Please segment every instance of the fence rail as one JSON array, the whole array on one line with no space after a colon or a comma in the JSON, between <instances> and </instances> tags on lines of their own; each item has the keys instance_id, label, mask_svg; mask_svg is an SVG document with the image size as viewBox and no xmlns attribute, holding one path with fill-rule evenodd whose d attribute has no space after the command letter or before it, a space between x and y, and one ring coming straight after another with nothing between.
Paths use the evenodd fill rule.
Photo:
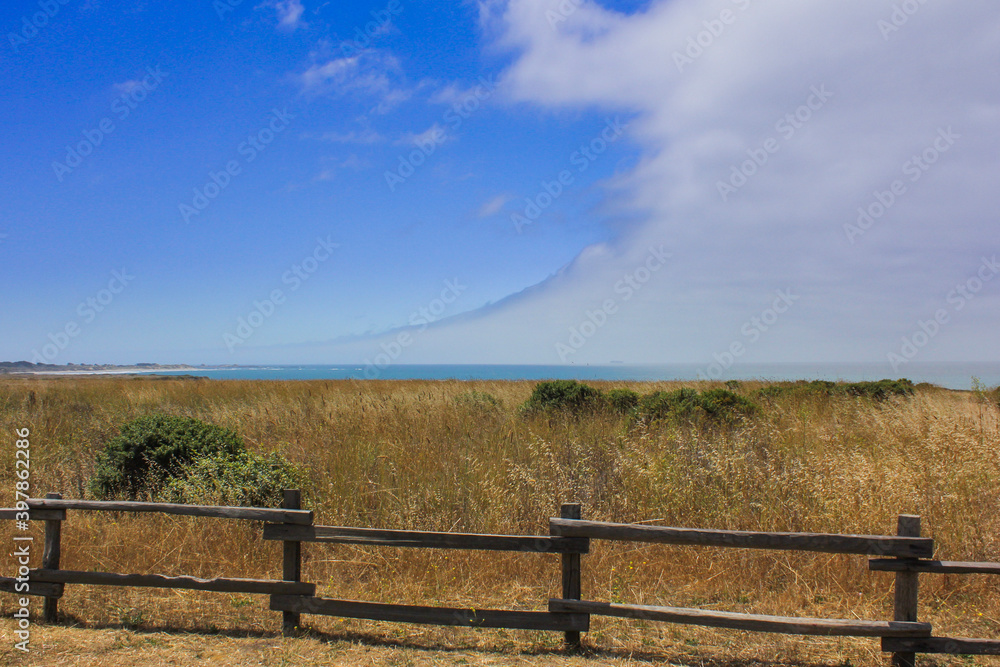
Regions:
<instances>
[{"instance_id":1,"label":"fence rail","mask_svg":"<svg viewBox=\"0 0 1000 667\"><path fill-rule=\"evenodd\" d=\"M977 655L1000 655L1000 640L991 639L938 637L912 638L884 637L881 643L881 650L885 652L933 653L942 654Z\"/></svg>"},{"instance_id":2,"label":"fence rail","mask_svg":"<svg viewBox=\"0 0 1000 667\"><path fill-rule=\"evenodd\" d=\"M282 632L292 634L299 628L302 613L384 621L470 627L540 630L562 632L568 647L579 646L582 632L588 632L592 615L785 634L880 637L882 650L893 654L893 664L902 667L913 666L916 653L1000 655L1000 639L933 637L931 624L917 621L919 575L938 573L965 574L1000 574L1000 563L961 562L933 560L934 540L920 536L920 517L900 514L895 535L856 535L715 530L627 524L583 520L579 503L563 504L559 517L549 519L549 535L494 535L314 525L314 513L302 509L298 490L285 490L281 509L185 505L165 503L64 500L57 493L0 510L0 520L45 521L45 544L41 568L21 568L17 577L0 577L0 592L44 597L44 620L57 621L57 605L66 585L87 585L168 588L269 595L270 610L282 612ZM832 619L772 616L701 609L614 603L582 599L582 556L589 553L592 539L713 547L784 550L868 555L869 570L895 573L893 620ZM406 548L482 550L560 555L562 597L549 599L546 611L438 607L333 599L316 596L317 585L302 581L302 543L348 544ZM156 513L263 522L262 540L282 542L282 580L230 578L205 579L184 575L89 572L60 569L61 529L69 511Z\"/></svg>"},{"instance_id":3,"label":"fence rail","mask_svg":"<svg viewBox=\"0 0 1000 667\"><path fill-rule=\"evenodd\" d=\"M124 501L103 501L44 499L28 500L28 505L32 511L43 510L64 510L68 509L81 510L146 513L151 512L166 514L271 522L284 524L311 525L313 521L313 515L311 511L264 508L209 506L163 503Z\"/></svg>"},{"instance_id":4,"label":"fence rail","mask_svg":"<svg viewBox=\"0 0 1000 667\"><path fill-rule=\"evenodd\" d=\"M291 540L309 542L421 548L505 551L548 553L587 553L589 549L589 540L585 538L472 534L324 526L292 526L273 524L264 527L263 540Z\"/></svg>"},{"instance_id":5,"label":"fence rail","mask_svg":"<svg viewBox=\"0 0 1000 667\"><path fill-rule=\"evenodd\" d=\"M585 613L553 613L537 611L497 610L435 607L352 601L316 597L276 595L271 597L271 609L323 615L373 620L424 624L494 628L559 631L589 631L589 615Z\"/></svg>"},{"instance_id":6,"label":"fence rail","mask_svg":"<svg viewBox=\"0 0 1000 667\"><path fill-rule=\"evenodd\" d=\"M29 577L33 581L58 584L81 584L107 586L143 587L183 589L217 592L260 594L311 595L315 593L316 585L311 583L276 580L245 579L239 578L222 578L204 579L187 576L168 576L156 574L124 574L100 572L42 569L31 570Z\"/></svg>"},{"instance_id":7,"label":"fence rail","mask_svg":"<svg viewBox=\"0 0 1000 667\"><path fill-rule=\"evenodd\" d=\"M875 571L910 572L968 574L980 573L985 574L1000 574L1000 563L966 562L930 560L899 560L889 559L885 560L871 559L869 563L869 569Z\"/></svg>"},{"instance_id":8,"label":"fence rail","mask_svg":"<svg viewBox=\"0 0 1000 667\"><path fill-rule=\"evenodd\" d=\"M550 599L549 610L555 612L573 612L616 617L763 632L810 635L886 637L911 637L930 636L931 624L927 623L791 617L725 612L702 609L620 604L588 601Z\"/></svg>"},{"instance_id":9,"label":"fence rail","mask_svg":"<svg viewBox=\"0 0 1000 667\"><path fill-rule=\"evenodd\" d=\"M551 518L549 531L554 535L612 540L670 544L800 551L909 557L930 557L933 552L933 540L929 538L808 533L762 532L692 529Z\"/></svg>"}]
</instances>

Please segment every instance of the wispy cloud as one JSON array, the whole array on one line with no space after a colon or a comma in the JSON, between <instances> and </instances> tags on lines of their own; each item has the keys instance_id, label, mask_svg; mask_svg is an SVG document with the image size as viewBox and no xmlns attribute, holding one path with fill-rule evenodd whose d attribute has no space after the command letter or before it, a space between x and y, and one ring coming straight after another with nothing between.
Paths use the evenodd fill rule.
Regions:
<instances>
[{"instance_id":1,"label":"wispy cloud","mask_svg":"<svg viewBox=\"0 0 1000 667\"><path fill-rule=\"evenodd\" d=\"M370 161L361 158L356 154L353 153L338 164L339 168L350 169L356 171L360 171L369 168L371 165Z\"/></svg>"},{"instance_id":2,"label":"wispy cloud","mask_svg":"<svg viewBox=\"0 0 1000 667\"><path fill-rule=\"evenodd\" d=\"M113 84L113 88L116 93L120 95L124 95L130 93L137 88L143 86L142 81L138 80L128 80L123 82Z\"/></svg>"},{"instance_id":3,"label":"wispy cloud","mask_svg":"<svg viewBox=\"0 0 1000 667\"><path fill-rule=\"evenodd\" d=\"M463 99L468 94L468 90L455 83L451 83L440 89L430 96L429 102L433 104L453 104Z\"/></svg>"},{"instance_id":4,"label":"wispy cloud","mask_svg":"<svg viewBox=\"0 0 1000 667\"><path fill-rule=\"evenodd\" d=\"M421 133L406 133L399 138L395 143L398 145L409 146L424 146L441 144L450 138L447 132L439 123L435 123Z\"/></svg>"},{"instance_id":5,"label":"wispy cloud","mask_svg":"<svg viewBox=\"0 0 1000 667\"><path fill-rule=\"evenodd\" d=\"M335 95L348 96L372 104L368 112L382 116L412 97L413 88L408 86L397 58L389 53L376 50L367 50L350 57L324 57L313 54L315 62L294 76L304 94L313 95Z\"/></svg>"},{"instance_id":6,"label":"wispy cloud","mask_svg":"<svg viewBox=\"0 0 1000 667\"><path fill-rule=\"evenodd\" d=\"M497 214L501 211L507 202L511 200L510 196L506 194L500 194L486 201L478 210L476 215L480 218L487 218Z\"/></svg>"},{"instance_id":7,"label":"wispy cloud","mask_svg":"<svg viewBox=\"0 0 1000 667\"><path fill-rule=\"evenodd\" d=\"M313 177L312 182L321 182L332 181L336 179L336 170L328 168L320 171L317 175Z\"/></svg>"},{"instance_id":8,"label":"wispy cloud","mask_svg":"<svg viewBox=\"0 0 1000 667\"><path fill-rule=\"evenodd\" d=\"M354 57L333 59L323 63L313 64L298 76L303 92L318 92L323 89L336 89L345 85L353 73L357 73L359 56Z\"/></svg>"},{"instance_id":9,"label":"wispy cloud","mask_svg":"<svg viewBox=\"0 0 1000 667\"><path fill-rule=\"evenodd\" d=\"M278 27L283 30L292 31L305 25L302 19L304 8L300 0L277 0L267 4L276 11L278 22Z\"/></svg>"}]
</instances>

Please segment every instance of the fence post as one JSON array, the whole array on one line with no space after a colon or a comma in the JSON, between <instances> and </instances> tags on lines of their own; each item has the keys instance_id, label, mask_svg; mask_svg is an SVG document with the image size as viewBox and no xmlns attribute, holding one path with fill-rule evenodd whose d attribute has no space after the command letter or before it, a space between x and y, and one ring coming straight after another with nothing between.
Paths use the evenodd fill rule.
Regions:
<instances>
[{"instance_id":1,"label":"fence post","mask_svg":"<svg viewBox=\"0 0 1000 667\"><path fill-rule=\"evenodd\" d=\"M301 541L283 541L283 580L296 582L301 581ZM297 612L283 611L282 631L284 636L293 636L300 623L300 614ZM284 489L282 508L296 510L301 509L301 495L299 489Z\"/></svg>"},{"instance_id":2,"label":"fence post","mask_svg":"<svg viewBox=\"0 0 1000 667\"><path fill-rule=\"evenodd\" d=\"M42 567L46 569L59 569L61 552L61 519L45 520L45 536ZM43 618L45 622L56 622L58 610L58 597L45 597L43 605ZM58 493L47 493L45 499L61 499L62 495Z\"/></svg>"},{"instance_id":3,"label":"fence post","mask_svg":"<svg viewBox=\"0 0 1000 667\"><path fill-rule=\"evenodd\" d=\"M562 558L562 599L581 600L581 553L563 553ZM566 503L561 505L560 517L564 519L582 519L582 512L581 503ZM566 631L564 635L567 648L579 648L581 644L581 633L577 631Z\"/></svg>"},{"instance_id":4,"label":"fence post","mask_svg":"<svg viewBox=\"0 0 1000 667\"><path fill-rule=\"evenodd\" d=\"M918 606L918 572L897 572L895 576L894 603L894 621L917 622ZM919 515L899 515L897 521L897 535L905 537L919 537L921 530L921 519ZM915 652L896 652L892 654L892 667L915 667Z\"/></svg>"}]
</instances>

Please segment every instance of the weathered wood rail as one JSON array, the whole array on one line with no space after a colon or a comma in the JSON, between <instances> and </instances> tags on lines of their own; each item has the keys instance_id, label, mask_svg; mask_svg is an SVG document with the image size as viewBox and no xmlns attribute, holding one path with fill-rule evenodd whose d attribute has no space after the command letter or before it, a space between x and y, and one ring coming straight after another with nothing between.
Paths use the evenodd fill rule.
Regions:
<instances>
[{"instance_id":1,"label":"weathered wood rail","mask_svg":"<svg viewBox=\"0 0 1000 667\"><path fill-rule=\"evenodd\" d=\"M453 626L561 631L569 648L579 646L581 633L589 631L593 615L783 634L880 637L882 651L892 653L894 666L913 667L916 653L1000 655L1000 639L933 637L931 624L917 620L920 574L1000 574L1000 563L959 562L934 560L934 540L920 536L920 517L900 515L895 535L861 535L713 530L615 523L583 520L579 504L562 504L560 516L549 519L549 535L495 535L315 525L312 511L302 510L299 491L286 489L281 509L184 505L164 503L63 500L58 493L20 503L18 508L0 508L0 520L45 521L45 542L41 568L21 568L17 577L0 577L0 592L44 597L43 619L55 623L65 585L145 587L269 595L270 610L282 612L282 632L293 635L300 626L302 613L372 620ZM772 616L692 608L623 604L582 599L582 557L590 551L591 539L726 548L765 549L867 555L869 570L895 573L893 620L834 619ZM545 610L514 610L406 605L316 597L316 585L302 580L302 543L367 545L381 547L499 551L559 555L563 597L550 599ZM185 575L143 574L61 570L61 528L68 511L159 513L221 519L263 522L262 539L283 543L282 580L227 578L203 579Z\"/></svg>"},{"instance_id":2,"label":"weathered wood rail","mask_svg":"<svg viewBox=\"0 0 1000 667\"><path fill-rule=\"evenodd\" d=\"M929 538L803 533L760 532L693 529L612 523L554 518L550 520L550 532L555 535L622 541L633 541L665 544L804 551L849 554L869 554L905 557L930 557L933 552L933 540Z\"/></svg>"}]
</instances>

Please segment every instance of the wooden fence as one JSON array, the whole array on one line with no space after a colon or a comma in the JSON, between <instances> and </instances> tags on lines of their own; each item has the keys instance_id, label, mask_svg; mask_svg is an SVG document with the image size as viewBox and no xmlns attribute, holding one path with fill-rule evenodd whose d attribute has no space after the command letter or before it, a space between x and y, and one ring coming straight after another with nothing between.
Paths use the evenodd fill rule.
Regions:
<instances>
[{"instance_id":1,"label":"wooden fence","mask_svg":"<svg viewBox=\"0 0 1000 667\"><path fill-rule=\"evenodd\" d=\"M917 621L919 575L929 573L1000 573L1000 564L933 560L934 540L920 536L920 517L907 515L898 517L897 534L889 536L711 530L583 521L579 504L562 504L560 517L550 519L549 535L528 536L450 533L315 525L312 511L301 510L299 490L285 490L282 508L216 507L159 503L64 500L58 493L27 501L27 509L0 509L0 519L45 521L45 544L41 568L29 570L24 591L25 576L0 578L0 591L44 597L43 618L50 623L56 621L58 601L66 584L171 588L270 595L270 610L281 611L283 633L294 634L303 613L397 622L476 627L543 630L562 632L569 647L579 646L581 633L588 631L592 615L787 634L880 637L882 651L893 653L893 665L913 666L916 653L934 653L1000 655L1000 639L933 637L931 624ZM581 561L594 539L714 547L804 551L875 556L869 559L869 570L895 572L893 620L873 620L784 617L687 608L623 604L582 599ZM316 584L301 581L302 546L304 542L367 545L408 548L507 551L560 555L562 596L548 601L547 611L500 610L388 604L316 597ZM264 522L262 539L283 542L282 580L225 578L203 579L186 576L73 571L60 569L61 527L68 511L150 512Z\"/></svg>"}]
</instances>

